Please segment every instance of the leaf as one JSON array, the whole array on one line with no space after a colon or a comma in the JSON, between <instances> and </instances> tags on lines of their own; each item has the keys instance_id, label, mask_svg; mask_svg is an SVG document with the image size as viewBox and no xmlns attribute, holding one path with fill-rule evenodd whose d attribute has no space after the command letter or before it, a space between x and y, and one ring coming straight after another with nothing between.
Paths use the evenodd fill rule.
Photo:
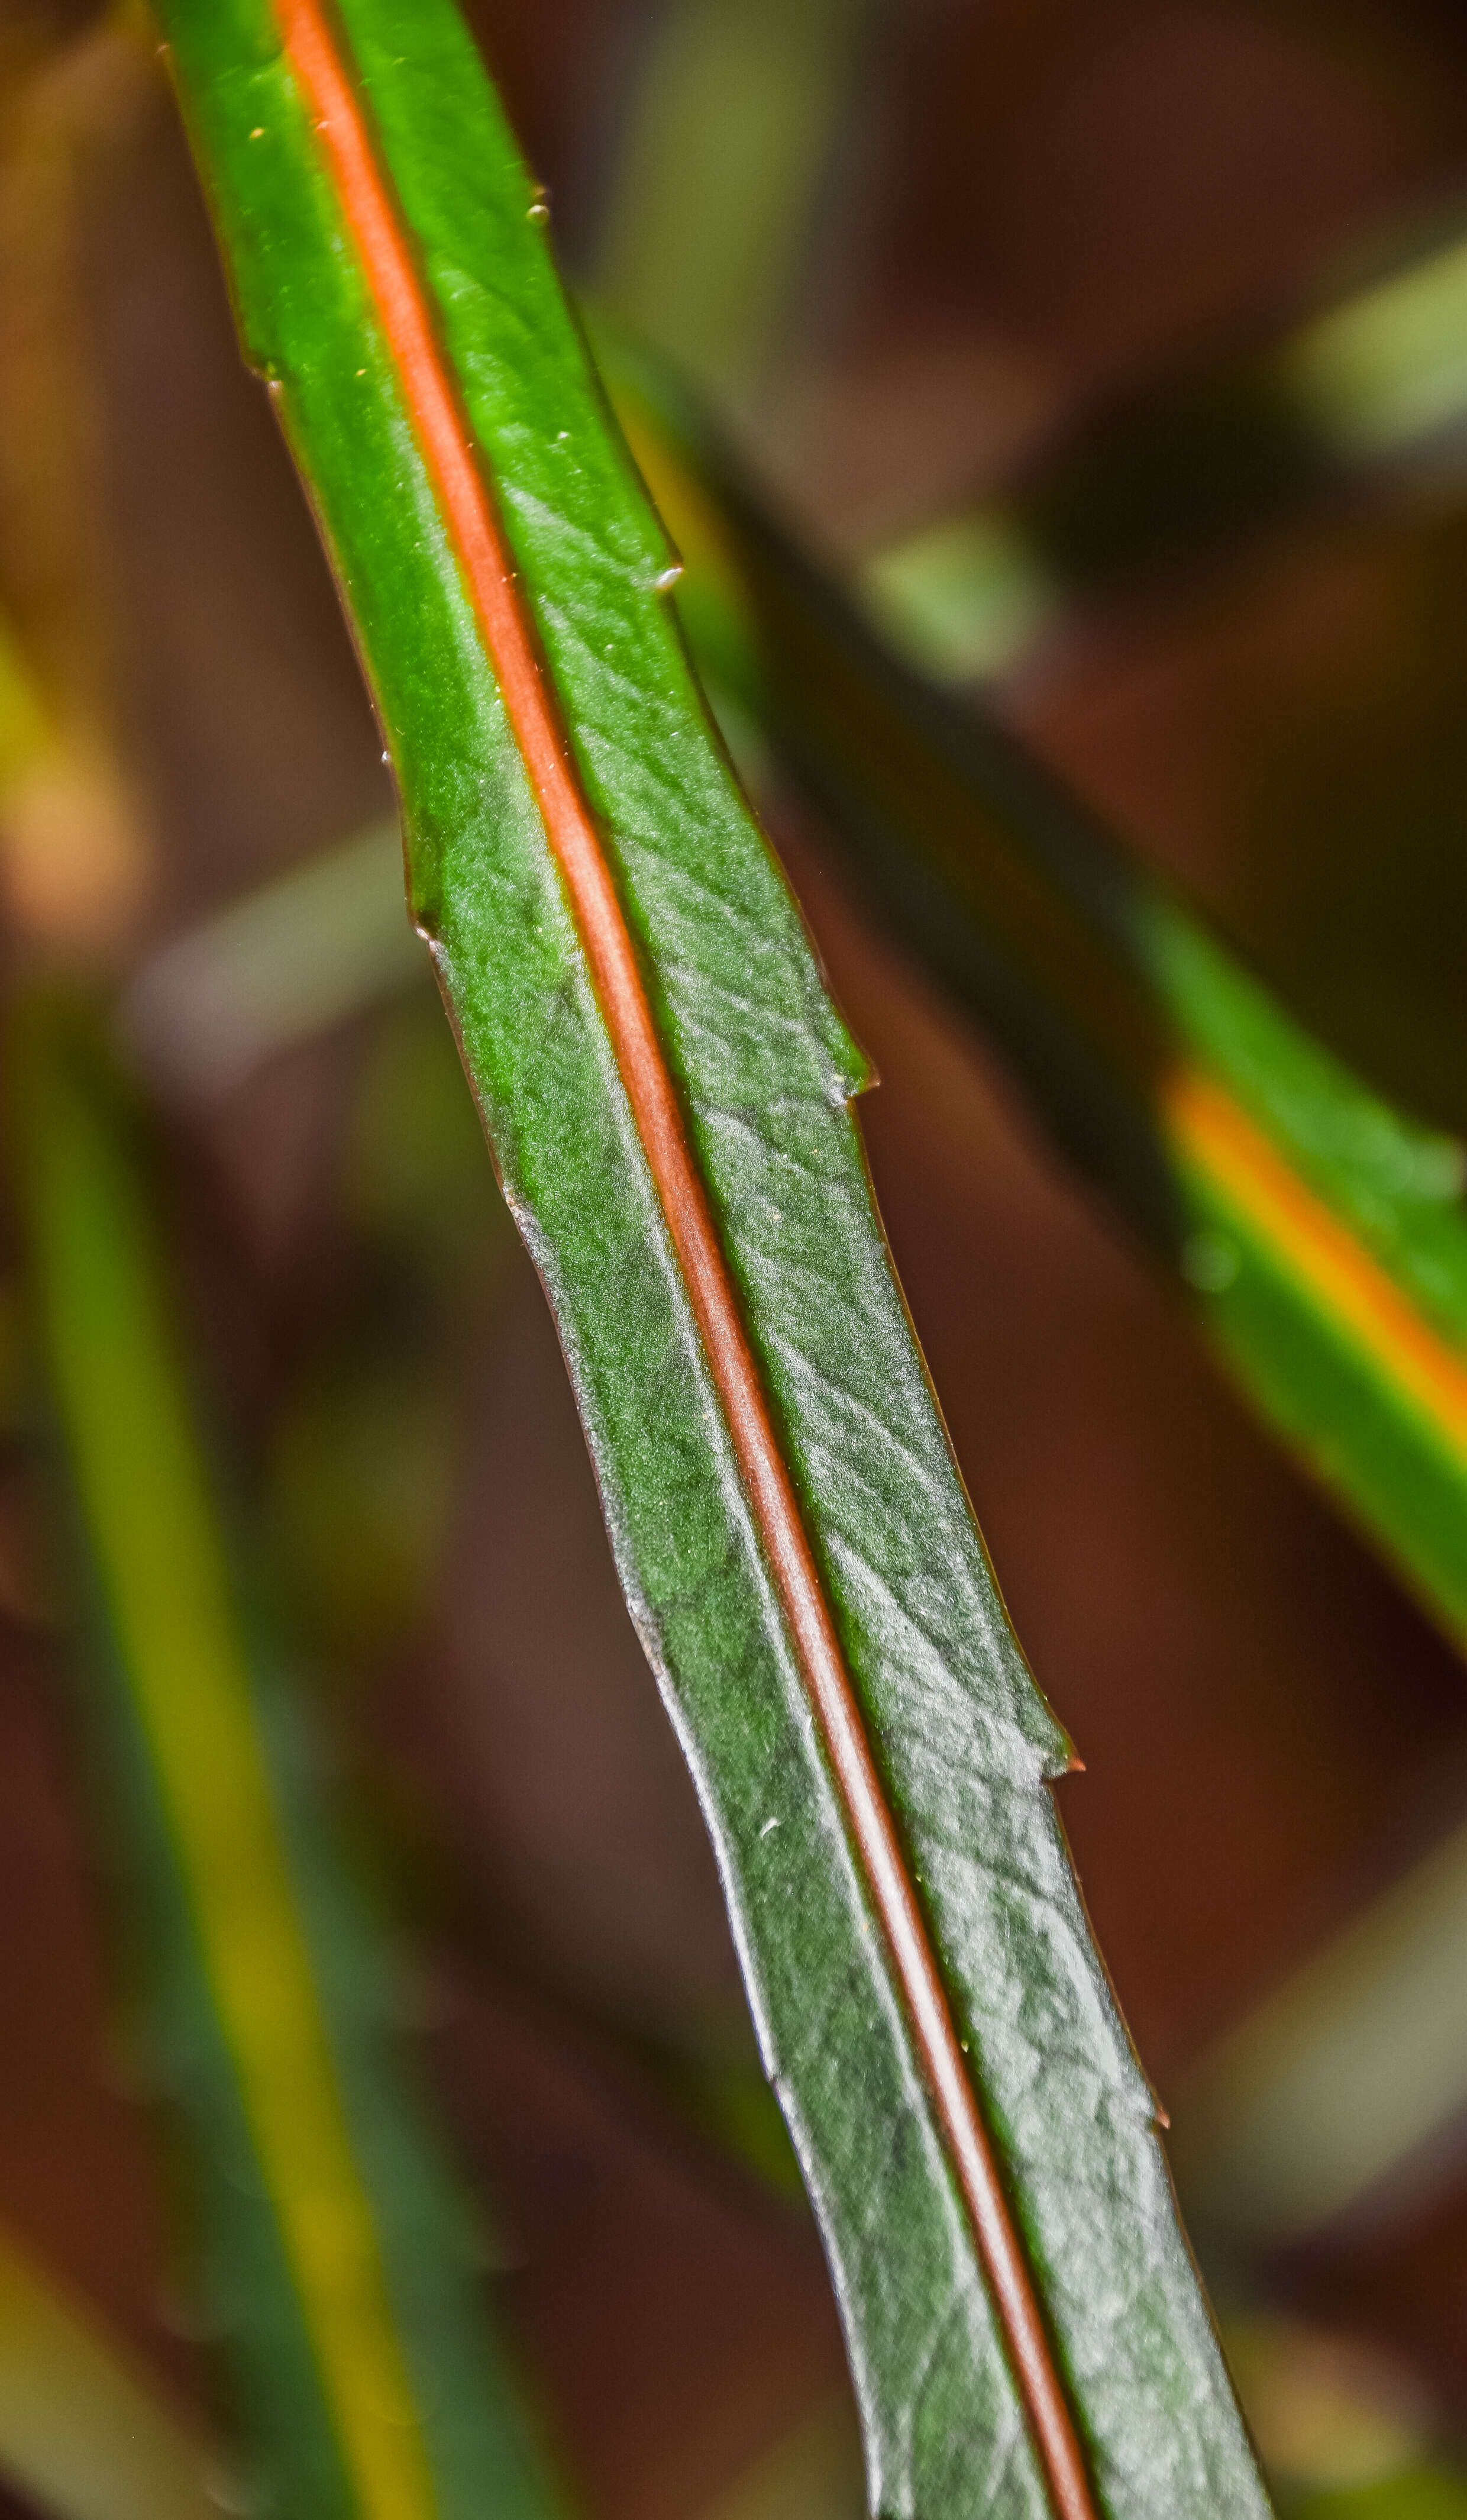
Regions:
<instances>
[{"instance_id":1,"label":"leaf","mask_svg":"<svg viewBox=\"0 0 1467 2520\"><path fill-rule=\"evenodd\" d=\"M849 2402L838 2398L819 2407L778 2438L738 2481L699 2515L699 2520L857 2520L863 2501L859 2440Z\"/></svg>"},{"instance_id":2,"label":"leaf","mask_svg":"<svg viewBox=\"0 0 1467 2520\"><path fill-rule=\"evenodd\" d=\"M599 286L609 301L711 387L736 394L767 360L798 293L815 199L831 177L842 121L850 113L859 59L870 40L871 0L809 0L796 12L759 0L673 0L650 28L621 118L600 219Z\"/></svg>"},{"instance_id":3,"label":"leaf","mask_svg":"<svg viewBox=\"0 0 1467 2520\"><path fill-rule=\"evenodd\" d=\"M64 1008L35 1003L18 1023L10 1064L14 1172L74 1516L79 1571L92 1613L91 1700L107 1812L124 1855L137 1954L151 2002L157 2066L188 2131L211 2308L226 2335L266 2499L314 2520L544 2520L556 2509L483 2319L463 2235L465 2208L443 2174L389 2048L393 1989L385 1956L364 1919L314 1789L299 1707L244 1626L192 1417L142 1175L125 1117L85 1026Z\"/></svg>"},{"instance_id":4,"label":"leaf","mask_svg":"<svg viewBox=\"0 0 1467 2520\"><path fill-rule=\"evenodd\" d=\"M162 18L252 358L270 381L347 598L403 793L413 913L428 937L512 1208L548 1285L589 1436L622 1582L696 1778L721 1865L763 2047L822 2221L863 2408L872 2506L896 2516L1250 2513L1267 2507L1175 2214L1146 2092L1093 1950L1045 1784L1069 1756L1009 1634L883 1248L849 1102L867 1071L827 1002L797 915L707 724L666 599L672 562L558 292L538 199L448 0L352 0L329 21L313 0L168 0Z\"/></svg>"},{"instance_id":5,"label":"leaf","mask_svg":"<svg viewBox=\"0 0 1467 2520\"><path fill-rule=\"evenodd\" d=\"M1461 205L1410 235L1395 228L1378 242L1381 266L1270 339L1188 365L1090 415L1006 494L928 526L876 554L863 571L865 590L895 642L921 666L953 679L1010 668L1066 601L1109 597L1152 573L1197 562L1266 530L1370 493L1412 497L1456 486L1467 383L1460 348L1467 298L1467 248Z\"/></svg>"},{"instance_id":6,"label":"leaf","mask_svg":"<svg viewBox=\"0 0 1467 2520\"><path fill-rule=\"evenodd\" d=\"M265 1060L421 977L421 960L400 913L400 839L394 826L374 827L215 916L201 930L190 930L155 955L128 995L128 1050L147 1066L155 1082L173 1098L221 1095Z\"/></svg>"},{"instance_id":7,"label":"leaf","mask_svg":"<svg viewBox=\"0 0 1467 2520\"><path fill-rule=\"evenodd\" d=\"M0 2228L0 2473L58 2520L217 2520L225 2466L219 2451L86 2308L68 2298L12 2235Z\"/></svg>"},{"instance_id":8,"label":"leaf","mask_svg":"<svg viewBox=\"0 0 1467 2520\"><path fill-rule=\"evenodd\" d=\"M112 951L143 904L154 871L140 816L128 791L112 699L106 584L107 518L83 234L85 194L134 122L151 84L138 45L117 25L98 22L67 43L30 12L8 11L0 38L16 68L33 51L35 65L7 89L0 118L0 565L26 655L23 680L37 683L29 711L14 671L0 664L0 887L16 922L73 957ZM16 700L32 722L16 756Z\"/></svg>"},{"instance_id":9,"label":"leaf","mask_svg":"<svg viewBox=\"0 0 1467 2520\"><path fill-rule=\"evenodd\" d=\"M1454 1642L1467 1636L1467 1232L1463 1148L1390 1106L1314 1041L1198 919L1130 862L1118 843L973 702L937 694L886 652L840 591L800 557L664 373L600 329L618 408L687 562L674 600L732 743L744 754L766 725L894 931L999 1045L1062 1153L1078 1161L1167 1268L1250 1405L1376 1543ZM197 1096L407 974L394 907L396 848L385 831L325 856L214 918L146 965L124 1010L126 1035L167 1092ZM291 921L300 922L289 955L277 943ZM320 915L340 900L334 930Z\"/></svg>"},{"instance_id":10,"label":"leaf","mask_svg":"<svg viewBox=\"0 0 1467 2520\"><path fill-rule=\"evenodd\" d=\"M1462 1146L1398 1112L1309 1036L1249 971L980 705L940 692L886 651L848 599L796 550L689 407L645 362L610 344L620 403L645 470L689 558L685 617L694 652L769 733L894 931L1000 1047L1052 1137L1173 1271L1202 1328L1262 1417L1372 1536L1452 1641L1467 1642L1467 1164Z\"/></svg>"},{"instance_id":11,"label":"leaf","mask_svg":"<svg viewBox=\"0 0 1467 2520\"><path fill-rule=\"evenodd\" d=\"M1467 2046L1456 1994L1467 1915L1467 1828L1459 1825L1428 1849L1238 2020L1190 2073L1178 2132L1180 2179L1194 2218L1226 2249L1264 2253L1309 2243L1410 2179L1413 2206L1422 2190L1423 2165L1445 2154L1448 2130L1460 2124L1467 2097Z\"/></svg>"}]
</instances>

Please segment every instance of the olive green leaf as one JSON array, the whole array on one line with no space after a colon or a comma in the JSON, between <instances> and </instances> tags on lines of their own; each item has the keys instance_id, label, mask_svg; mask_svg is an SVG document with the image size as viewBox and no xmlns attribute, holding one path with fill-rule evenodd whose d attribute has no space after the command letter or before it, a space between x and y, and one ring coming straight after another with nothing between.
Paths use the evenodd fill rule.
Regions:
<instances>
[{"instance_id":1,"label":"olive green leaf","mask_svg":"<svg viewBox=\"0 0 1467 2520\"><path fill-rule=\"evenodd\" d=\"M135 1132L88 1027L64 1006L33 1003L16 1023L10 1060L13 1170L71 1511L78 1578L91 1611L90 1692L99 1784L127 1887L153 2061L187 2129L208 2308L232 2355L256 2495L264 2507L325 2520L547 2520L558 2510L480 2307L469 2216L440 2167L393 2048L394 1977L325 1818L299 1701L241 1608L197 1431Z\"/></svg>"}]
</instances>

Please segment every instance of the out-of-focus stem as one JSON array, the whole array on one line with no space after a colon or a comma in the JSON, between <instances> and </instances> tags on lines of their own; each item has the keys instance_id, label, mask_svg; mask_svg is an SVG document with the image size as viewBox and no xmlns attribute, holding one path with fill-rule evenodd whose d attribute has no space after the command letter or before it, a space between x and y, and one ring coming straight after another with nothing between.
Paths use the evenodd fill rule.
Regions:
<instances>
[{"instance_id":1,"label":"out-of-focus stem","mask_svg":"<svg viewBox=\"0 0 1467 2520\"><path fill-rule=\"evenodd\" d=\"M721 398L746 390L771 349L808 242L812 212L876 0L811 0L793 9L780 0L668 0L650 33L625 117L604 213L598 262L598 284L607 302Z\"/></svg>"},{"instance_id":2,"label":"out-of-focus stem","mask_svg":"<svg viewBox=\"0 0 1467 2520\"><path fill-rule=\"evenodd\" d=\"M1467 474L1467 248L1460 211L1383 274L1349 289L1273 340L1172 378L1118 402L1048 452L1012 487L937 520L868 557L858 578L863 599L882 631L924 671L956 682L1008 671L1069 608L1127 588L1149 574L1205 559L1287 518L1331 502L1455 492Z\"/></svg>"},{"instance_id":3,"label":"out-of-focus stem","mask_svg":"<svg viewBox=\"0 0 1467 2520\"><path fill-rule=\"evenodd\" d=\"M1449 2140L1456 2160L1467 2104L1467 2003L1463 2000L1463 1957L1467 1950L1467 1827L1459 1827L1370 1903L1225 2037L1182 2092L1174 2111L1173 2155L1195 2226L1224 2241L1260 2247L1302 2241L1394 2184L1409 2193L1436 2170L1435 2148Z\"/></svg>"},{"instance_id":4,"label":"out-of-focus stem","mask_svg":"<svg viewBox=\"0 0 1467 2520\"><path fill-rule=\"evenodd\" d=\"M84 240L94 192L156 88L152 62L137 34L113 23L90 31L35 66L0 97L0 599L12 624L0 636L0 884L20 927L51 945L110 960L145 897L151 854L118 744L110 534L101 477L104 426L98 397L96 342L87 303ZM29 723L17 759L17 710Z\"/></svg>"},{"instance_id":5,"label":"out-of-focus stem","mask_svg":"<svg viewBox=\"0 0 1467 2520\"><path fill-rule=\"evenodd\" d=\"M226 2461L199 2423L172 2405L160 2384L143 2370L90 2311L73 2301L12 2235L0 2230L0 2474L56 2520L217 2520L228 2492Z\"/></svg>"},{"instance_id":6,"label":"out-of-focus stem","mask_svg":"<svg viewBox=\"0 0 1467 2520\"><path fill-rule=\"evenodd\" d=\"M463 2203L447 2182L392 2053L390 1966L347 1876L300 1739L301 1716L241 1605L193 1410L143 1169L120 1097L87 1020L64 1003L34 1000L15 1018L8 1074L14 1180L72 1509L79 1590L91 1612L91 1702L113 1834L125 1852L138 1957L152 1998L156 2054L187 2133L212 2303L230 2342L255 2460L284 2509L383 2520L462 2520L490 2508L511 2520L542 2520L557 2506L482 2315Z\"/></svg>"}]
</instances>

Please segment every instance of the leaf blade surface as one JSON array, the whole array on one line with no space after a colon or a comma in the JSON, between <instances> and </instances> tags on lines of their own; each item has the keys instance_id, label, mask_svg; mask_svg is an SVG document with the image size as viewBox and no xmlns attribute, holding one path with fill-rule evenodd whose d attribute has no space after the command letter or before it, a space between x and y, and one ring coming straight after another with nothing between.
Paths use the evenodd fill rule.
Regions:
<instances>
[{"instance_id":1,"label":"leaf blade surface","mask_svg":"<svg viewBox=\"0 0 1467 2520\"><path fill-rule=\"evenodd\" d=\"M432 948L511 1203L550 1291L586 1424L624 1587L701 1790L765 2049L822 2216L862 2397L874 2503L888 2513L1178 2512L1265 2507L1174 2213L1146 2092L1092 1949L1045 1785L1068 1755L1008 1631L884 1252L849 1102L865 1072L825 996L796 912L708 728L665 597L669 556L561 301L530 184L452 10L357 0L339 12L354 87L344 110L306 59L326 22L293 2L164 11L253 356L273 381L353 611L403 792L413 905ZM457 457L414 379L415 361L342 170L349 150L379 174L422 296L408 329L434 339L518 588L541 688L493 637L495 604L455 510ZM1069 2475L1014 2321L996 2314L993 2275L935 2083L967 2129L991 2130L1021 2248L1092 2476ZM922 1949L904 1953L821 1690L788 1559L803 1552L851 1699ZM938 1983L960 2064L951 2100L915 1986L924 1959ZM556 821L565 778L599 862L581 887ZM613 969L587 903L596 892L622 926ZM701 1280L699 1206L724 1289ZM719 1349L737 1334L753 1372L742 1385ZM548 690L556 722L550 751L530 723ZM360 110L362 141L329 126Z\"/></svg>"}]
</instances>

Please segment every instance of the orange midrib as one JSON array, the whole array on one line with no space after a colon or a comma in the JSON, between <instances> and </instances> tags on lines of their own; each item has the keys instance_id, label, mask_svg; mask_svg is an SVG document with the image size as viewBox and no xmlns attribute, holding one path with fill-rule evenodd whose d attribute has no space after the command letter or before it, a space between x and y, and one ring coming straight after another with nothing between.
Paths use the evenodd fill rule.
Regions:
<instances>
[{"instance_id":1,"label":"orange midrib","mask_svg":"<svg viewBox=\"0 0 1467 2520\"><path fill-rule=\"evenodd\" d=\"M568 759L558 721L514 587L496 518L354 90L317 0L275 0L288 55L312 111L345 221L355 240L445 522L569 898L625 1089L679 1262L797 1654L882 1923L1059 2520L1097 2520L1074 2428L892 1816L888 1809L701 1180L695 1166L613 878Z\"/></svg>"},{"instance_id":2,"label":"orange midrib","mask_svg":"<svg viewBox=\"0 0 1467 2520\"><path fill-rule=\"evenodd\" d=\"M1256 1231L1264 1233L1287 1267L1433 1425L1467 1466L1467 1359L1437 1332L1352 1233L1301 1180L1222 1087L1196 1069L1180 1066L1163 1081L1158 1097L1166 1131L1179 1154L1197 1165Z\"/></svg>"}]
</instances>

